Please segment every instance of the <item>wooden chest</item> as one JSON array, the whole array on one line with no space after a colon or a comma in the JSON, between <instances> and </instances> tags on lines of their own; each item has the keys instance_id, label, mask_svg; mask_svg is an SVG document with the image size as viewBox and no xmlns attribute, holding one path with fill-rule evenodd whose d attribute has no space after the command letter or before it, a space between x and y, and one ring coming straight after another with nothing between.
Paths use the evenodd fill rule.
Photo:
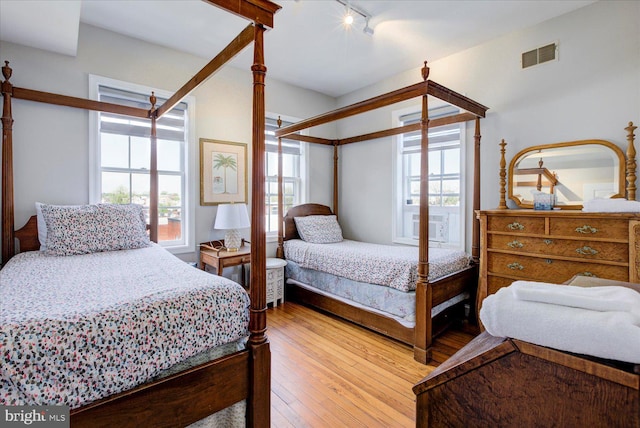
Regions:
<instances>
[{"instance_id":1,"label":"wooden chest","mask_svg":"<svg viewBox=\"0 0 640 428\"><path fill-rule=\"evenodd\" d=\"M497 338L484 332L433 371L413 388L416 398L416 427L640 427L640 366L567 353L513 339Z\"/></svg>"},{"instance_id":2,"label":"wooden chest","mask_svg":"<svg viewBox=\"0 0 640 428\"><path fill-rule=\"evenodd\" d=\"M640 215L635 214L587 213L580 211L488 210L477 212L480 225L480 272L478 296L478 310L484 298L516 280L526 280L562 283L577 275L638 283L639 279L640 260L637 246L640 241Z\"/></svg>"}]
</instances>

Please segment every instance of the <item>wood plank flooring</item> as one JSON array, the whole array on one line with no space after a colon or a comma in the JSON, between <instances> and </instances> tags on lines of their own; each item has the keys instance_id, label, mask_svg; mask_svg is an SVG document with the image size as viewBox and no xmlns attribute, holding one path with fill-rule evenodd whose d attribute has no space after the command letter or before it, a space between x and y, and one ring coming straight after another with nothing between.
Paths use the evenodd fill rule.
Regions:
<instances>
[{"instance_id":1,"label":"wood plank flooring","mask_svg":"<svg viewBox=\"0 0 640 428\"><path fill-rule=\"evenodd\" d=\"M271 427L296 427L415 427L415 397L412 390L413 385L430 373L438 363L443 361L471 340L472 335L458 331L447 332L435 342L434 357L435 362L429 365L423 365L413 360L413 352L410 347L340 319L291 302L287 302L277 307L268 309L267 314L268 333L272 356L272 396Z\"/></svg>"}]
</instances>

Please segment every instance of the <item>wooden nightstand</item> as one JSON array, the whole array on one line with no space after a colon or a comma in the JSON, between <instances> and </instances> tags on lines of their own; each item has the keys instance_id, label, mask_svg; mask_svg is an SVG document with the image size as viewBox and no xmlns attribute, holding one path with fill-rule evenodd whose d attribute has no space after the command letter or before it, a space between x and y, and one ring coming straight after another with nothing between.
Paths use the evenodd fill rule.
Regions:
<instances>
[{"instance_id":1,"label":"wooden nightstand","mask_svg":"<svg viewBox=\"0 0 640 428\"><path fill-rule=\"evenodd\" d=\"M199 265L200 269L205 270L206 265L207 265L214 269L216 274L221 276L224 268L234 266L242 266L242 279L241 284L245 286L245 269L244 265L250 263L250 246L245 244L237 251L232 252L224 250L218 250L214 249L207 243L200 243L200 260Z\"/></svg>"}]
</instances>

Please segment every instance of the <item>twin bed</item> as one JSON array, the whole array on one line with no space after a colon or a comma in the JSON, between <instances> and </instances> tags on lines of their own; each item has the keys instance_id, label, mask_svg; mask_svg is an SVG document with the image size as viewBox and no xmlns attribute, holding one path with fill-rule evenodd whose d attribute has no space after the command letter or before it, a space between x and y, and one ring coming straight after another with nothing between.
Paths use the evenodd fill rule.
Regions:
<instances>
[{"instance_id":1,"label":"twin bed","mask_svg":"<svg viewBox=\"0 0 640 428\"><path fill-rule=\"evenodd\" d=\"M480 118L485 117L488 108L429 79L429 69L425 61L421 82L304 120L277 130L280 157L283 138L333 146L334 155L333 211L324 205L308 204L292 208L283 216L283 181L279 178L279 244L276 256L289 259L287 270L289 277L287 291L289 297L353 321L413 346L415 360L425 363L430 362L433 338L438 332L449 311L442 310L449 306L460 308L464 302L470 302L473 308L478 278L477 263L479 259L479 231L477 220L473 221L471 261L467 255L458 254L455 262L449 262L450 254L436 254L435 249L429 248L428 128L470 121L475 121L473 175L474 181L473 210L480 209ZM339 146L372 140L420 130L421 140L421 160L419 246L412 256L413 264L403 275L411 278L397 290L372 277L389 275L389 269L403 263L391 262L391 254L399 249L391 246L384 249L372 247L379 254L368 265L381 267L382 273L364 276L353 274L363 262L364 252L355 249L353 243L337 257L331 257L320 277L311 277L319 266L300 261L293 253L306 254L310 248L296 249L290 240L300 238L297 220L309 216L339 216L338 173ZM328 139L299 134L300 131L409 100L420 97L422 111L421 120L417 123L341 139ZM429 119L429 99L455 106L451 114ZM327 250L320 257L325 259L333 250ZM339 270L335 269L338 264L345 265ZM363 291L353 292L353 286ZM282 170L277 175L282 178Z\"/></svg>"},{"instance_id":2,"label":"twin bed","mask_svg":"<svg viewBox=\"0 0 640 428\"><path fill-rule=\"evenodd\" d=\"M286 272L289 299L294 299L333 313L413 346L415 326L426 321L417 319L416 294L419 252L418 247L381 245L343 239L339 228L332 239L318 239L308 233L298 233L303 219L323 225L318 228L326 231L326 218L335 218L329 207L317 204L308 204L291 208L284 219L285 227L284 253L287 261ZM454 319L462 320L466 303L472 307L477 281L477 270L470 256L465 251L436 248L430 248L428 283L432 291L432 298L425 314L432 322L431 332L434 336L441 331Z\"/></svg>"},{"instance_id":3,"label":"twin bed","mask_svg":"<svg viewBox=\"0 0 640 428\"><path fill-rule=\"evenodd\" d=\"M12 71L7 62L3 68L2 163L2 267L0 274L0 344L1 350L0 405L68 405L73 426L109 427L144 426L270 426L270 353L266 330L266 247L264 219L264 88L265 74L263 36L280 6L267 0L206 0L210 3L252 22L226 48L160 107L152 94L149 109L135 108L15 87L10 82ZM249 293L236 283L195 269L158 246L158 177L156 155L156 120L251 42L254 47L253 80L252 191L251 274ZM151 144L149 227L145 223L140 206L131 205L42 206L41 218L31 217L24 227L14 231L12 98L119 114L150 120ZM38 235L48 232L42 248Z\"/></svg>"}]
</instances>

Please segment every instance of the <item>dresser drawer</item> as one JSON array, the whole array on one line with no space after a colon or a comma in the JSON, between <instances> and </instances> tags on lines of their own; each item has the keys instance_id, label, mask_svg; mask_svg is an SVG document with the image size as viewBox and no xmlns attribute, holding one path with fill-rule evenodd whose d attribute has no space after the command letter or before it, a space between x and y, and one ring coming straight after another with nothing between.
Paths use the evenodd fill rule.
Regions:
<instances>
[{"instance_id":1,"label":"dresser drawer","mask_svg":"<svg viewBox=\"0 0 640 428\"><path fill-rule=\"evenodd\" d=\"M489 216L487 220L488 224L488 231L493 231L514 233L543 234L545 233L545 219L542 217L510 216L506 217L500 216Z\"/></svg>"},{"instance_id":2,"label":"dresser drawer","mask_svg":"<svg viewBox=\"0 0 640 428\"><path fill-rule=\"evenodd\" d=\"M582 218L552 218L550 220L550 234L555 235L572 236L586 238L603 238L629 241L629 223L627 219Z\"/></svg>"},{"instance_id":3,"label":"dresser drawer","mask_svg":"<svg viewBox=\"0 0 640 428\"><path fill-rule=\"evenodd\" d=\"M487 281L487 285L488 295L494 294L501 288L511 285L514 280L512 279L496 276L488 275Z\"/></svg>"},{"instance_id":4,"label":"dresser drawer","mask_svg":"<svg viewBox=\"0 0 640 428\"><path fill-rule=\"evenodd\" d=\"M493 253L489 252L487 262L488 272L507 275L537 281L543 281L557 283L561 283L576 275L584 275L624 281L628 281L628 267L599 264L592 262L581 262L558 260L509 254Z\"/></svg>"},{"instance_id":5,"label":"dresser drawer","mask_svg":"<svg viewBox=\"0 0 640 428\"><path fill-rule=\"evenodd\" d=\"M522 254L531 254L531 253L579 258L589 260L605 260L626 263L628 259L628 244L608 242L559 239L539 238L523 236L495 235L489 234L487 238L487 247L490 249L496 249L509 251Z\"/></svg>"}]
</instances>

